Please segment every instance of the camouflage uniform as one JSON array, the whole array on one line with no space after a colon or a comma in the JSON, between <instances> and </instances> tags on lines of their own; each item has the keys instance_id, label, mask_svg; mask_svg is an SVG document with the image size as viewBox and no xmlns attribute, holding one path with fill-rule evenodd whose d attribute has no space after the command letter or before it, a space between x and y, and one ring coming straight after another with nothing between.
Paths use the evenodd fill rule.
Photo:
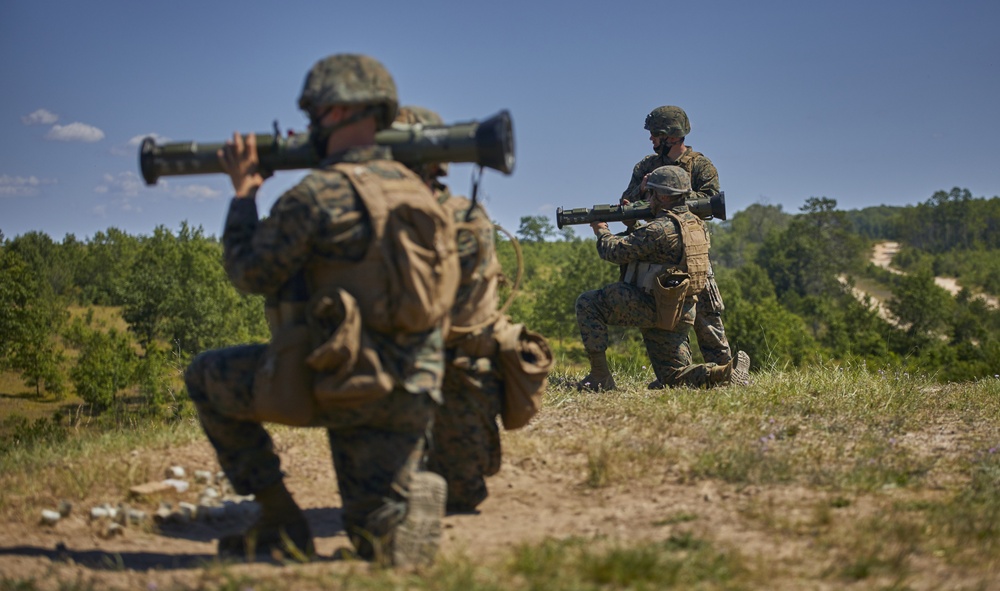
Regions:
<instances>
[{"instance_id":1,"label":"camouflage uniform","mask_svg":"<svg viewBox=\"0 0 1000 591\"><path fill-rule=\"evenodd\" d=\"M443 373L443 344L440 328L425 334L392 335L393 345L381 351L399 379L390 395L355 409L322 414L313 425L328 428L332 457L343 502L343 523L362 557L371 559L375 552L369 540L390 533L407 511L406 493L411 477L420 467ZM372 229L358 193L343 174L332 170L315 170L277 200L267 218L259 221L255 199L237 198L231 202L223 236L225 267L232 282L243 291L273 296L307 274L310 264L322 260L359 261L371 244ZM252 418L254 376L267 346L249 345L204 352L193 361L185 375L188 392L198 411L202 425L235 492L250 495L282 480L280 462L266 429ZM330 156L326 162L356 162L378 178L400 173L395 162L382 163L391 157L388 148L369 146Z\"/></svg>"},{"instance_id":2,"label":"camouflage uniform","mask_svg":"<svg viewBox=\"0 0 1000 591\"><path fill-rule=\"evenodd\" d=\"M661 166L676 165L685 169L691 177L692 191L689 198L694 199L711 197L720 193L720 184L717 170L709 158L687 146L684 151L676 161L664 155L652 154L647 156L635 165L628 187L622 194L622 199L627 199L633 203L642 203L648 201L649 195L642 192L641 183L645 176ZM726 336L722 318L724 306L721 294L715 279L714 272L710 265L706 287L698 296L694 325L695 335L705 361L724 365L732 359L732 353ZM647 348L669 347L669 343L659 341L656 335L652 335L654 343L644 337Z\"/></svg>"},{"instance_id":3,"label":"camouflage uniform","mask_svg":"<svg viewBox=\"0 0 1000 591\"><path fill-rule=\"evenodd\" d=\"M501 441L497 420L503 400L503 383L498 373L497 347L493 334L499 300L497 288L500 269L494 246L494 225L484 209L477 204L470 219L465 219L473 202L466 198L451 195L446 186L436 183L439 200L454 216L459 226L458 247L462 271L462 279L452 314L452 330L446 341L446 360L443 393L444 403L436 409L431 447L428 459L428 469L445 477L448 484L448 509L454 511L471 511L488 496L485 477L499 472L501 460ZM471 332L462 328L474 328Z\"/></svg>"},{"instance_id":4,"label":"camouflage uniform","mask_svg":"<svg viewBox=\"0 0 1000 591\"><path fill-rule=\"evenodd\" d=\"M621 281L580 295L576 302L577 320L585 350L589 352L605 352L608 346L608 325L639 327L643 335L649 357L658 381L668 386L706 387L715 384L712 374L716 364L693 364L687 335L695 316L695 297L690 295L684 301L681 320L673 330L656 329L656 304L653 296L636 286ZM678 265L684 252L677 224L663 211L653 221L636 229L629 235L617 236L602 228L597 240L598 255L606 261L621 265L638 261ZM682 201L669 209L680 216L693 216Z\"/></svg>"}]
</instances>

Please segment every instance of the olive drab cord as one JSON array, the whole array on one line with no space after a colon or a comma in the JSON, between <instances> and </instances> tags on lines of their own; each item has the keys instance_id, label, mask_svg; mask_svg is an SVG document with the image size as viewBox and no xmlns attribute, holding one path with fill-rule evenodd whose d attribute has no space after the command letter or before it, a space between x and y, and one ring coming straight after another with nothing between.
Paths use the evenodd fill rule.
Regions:
<instances>
[{"instance_id":1,"label":"olive drab cord","mask_svg":"<svg viewBox=\"0 0 1000 591\"><path fill-rule=\"evenodd\" d=\"M478 202L478 192L482 177L482 173L483 165L473 168L471 199L471 204L466 214L465 219L466 223L470 221Z\"/></svg>"}]
</instances>

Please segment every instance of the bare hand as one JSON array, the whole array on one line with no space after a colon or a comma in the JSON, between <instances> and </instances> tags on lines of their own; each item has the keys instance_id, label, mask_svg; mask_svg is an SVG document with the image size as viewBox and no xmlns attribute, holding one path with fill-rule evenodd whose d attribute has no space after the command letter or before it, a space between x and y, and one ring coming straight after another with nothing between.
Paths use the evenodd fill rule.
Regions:
<instances>
[{"instance_id":1,"label":"bare hand","mask_svg":"<svg viewBox=\"0 0 1000 591\"><path fill-rule=\"evenodd\" d=\"M595 236L600 236L602 229L608 232L608 227L607 223L598 221L599 222L591 222L590 226L594 232Z\"/></svg>"},{"instance_id":2,"label":"bare hand","mask_svg":"<svg viewBox=\"0 0 1000 591\"><path fill-rule=\"evenodd\" d=\"M622 222L627 228L631 229L637 224L637 220L632 219L630 220L623 220ZM628 199L623 197L620 201L621 204L624 208L632 203ZM643 181L643 186L645 183L645 178Z\"/></svg>"},{"instance_id":3,"label":"bare hand","mask_svg":"<svg viewBox=\"0 0 1000 591\"><path fill-rule=\"evenodd\" d=\"M259 160L255 133L250 133L244 142L242 135L237 132L233 136L217 154L222 168L230 177L237 198L255 197L257 191L264 181L263 176L258 172L259 166Z\"/></svg>"}]
</instances>

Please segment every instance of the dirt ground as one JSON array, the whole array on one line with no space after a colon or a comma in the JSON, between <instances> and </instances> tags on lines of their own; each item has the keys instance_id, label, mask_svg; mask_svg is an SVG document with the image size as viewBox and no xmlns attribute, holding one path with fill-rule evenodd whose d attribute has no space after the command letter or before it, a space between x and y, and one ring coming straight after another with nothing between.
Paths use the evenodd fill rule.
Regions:
<instances>
[{"instance_id":1,"label":"dirt ground","mask_svg":"<svg viewBox=\"0 0 1000 591\"><path fill-rule=\"evenodd\" d=\"M464 556L475 562L492 560L516 545L576 536L629 542L665 539L681 530L773 558L792 554L794 545L778 544L741 527L737 513L744 502L761 493L750 488L739 493L710 483L682 484L671 466L664 465L663 473L625 487L591 488L586 486L586 457L535 456L506 459L499 474L489 479L490 495L477 514L447 515L441 552L445 556ZM211 524L195 522L153 528L129 525L121 536L105 537L107 522L89 520L90 507L106 502L116 503L127 499L94 497L78 503L70 515L53 526L19 523L0 524L0 573L11 580L93 581L96 588L168 588L175 585L195 585L214 556L217 536L240 529L244 523L237 520ZM350 547L341 525L337 488L324 436L316 429L315 435L275 436L287 476L286 483L306 513L315 535L319 561L294 567L305 572L326 573L332 568L347 568L350 564L332 559L336 549ZM158 451L140 450L140 458L153 473L177 464L189 471L218 468L209 444L201 442L170 450L168 458ZM271 576L282 567L272 564L230 566L244 574ZM670 517L683 514L698 516L694 521L670 525ZM195 500L195 487L174 500ZM797 495L797 491L772 491L766 494ZM546 428L544 418L538 428Z\"/></svg>"},{"instance_id":2,"label":"dirt ground","mask_svg":"<svg viewBox=\"0 0 1000 591\"><path fill-rule=\"evenodd\" d=\"M709 541L718 552L735 552L775 589L843 589L846 582L828 574L837 570L837 555L809 536L789 535L763 525L765 513L786 524L812 523L817 507L831 504L824 492L800 486L737 486L711 480L689 481L682 468L667 461L637 479L601 488L587 487L588 459L585 454L538 450L530 444L514 442L499 474L487 480L491 493L477 514L450 515L445 518L441 556L483 564L503 558L517 545L551 539L577 538L630 545L688 535ZM214 571L217 586L219 568L213 562L217 537L243 528L245 521L126 527L123 535L106 537L107 522L89 520L90 506L127 500L123 492L118 498L94 495L78 503L68 517L49 527L34 522L0 523L0 581L32 581L39 589L156 589L199 588ZM224 567L231 576L274 581L291 575L317 578L366 566L333 558L337 549L350 547L341 525L337 487L323 431L313 429L275 432L275 440L287 477L286 482L308 517L315 537L318 560L286 567L276 563L231 564ZM218 469L210 444L198 441L168 450L138 450L132 453L150 474L163 474L171 466L182 466L189 472ZM928 556L930 564L918 565L914 589L966 588L961 575ZM541 413L527 430L542 429L548 437L566 435L580 426L556 412ZM848 523L879 512L875 499L860 497L846 507L836 509L835 519ZM936 453L957 453L958 432L949 426L950 439L923 442ZM172 500L195 500L198 486ZM155 502L147 501L143 509L155 509ZM520 435L505 433L505 443Z\"/></svg>"}]
</instances>

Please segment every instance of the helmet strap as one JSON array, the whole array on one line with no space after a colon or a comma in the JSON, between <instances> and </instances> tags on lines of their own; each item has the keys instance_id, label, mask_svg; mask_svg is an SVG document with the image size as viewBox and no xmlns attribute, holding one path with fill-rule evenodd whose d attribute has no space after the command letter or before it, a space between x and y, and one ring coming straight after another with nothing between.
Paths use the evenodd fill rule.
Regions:
<instances>
[{"instance_id":1,"label":"helmet strap","mask_svg":"<svg viewBox=\"0 0 1000 591\"><path fill-rule=\"evenodd\" d=\"M324 126L320 123L324 115L310 114L310 130L309 139L317 155L321 161L328 157L327 148L330 136L337 131L343 128L369 117L378 116L381 106L377 105L369 105L368 107L357 112L335 123Z\"/></svg>"},{"instance_id":2,"label":"helmet strap","mask_svg":"<svg viewBox=\"0 0 1000 591\"><path fill-rule=\"evenodd\" d=\"M669 152L674 147L680 144L684 141L684 137L677 138L669 141L665 138L673 136L665 136L659 143L659 144L654 150L659 156L666 156Z\"/></svg>"}]
</instances>

